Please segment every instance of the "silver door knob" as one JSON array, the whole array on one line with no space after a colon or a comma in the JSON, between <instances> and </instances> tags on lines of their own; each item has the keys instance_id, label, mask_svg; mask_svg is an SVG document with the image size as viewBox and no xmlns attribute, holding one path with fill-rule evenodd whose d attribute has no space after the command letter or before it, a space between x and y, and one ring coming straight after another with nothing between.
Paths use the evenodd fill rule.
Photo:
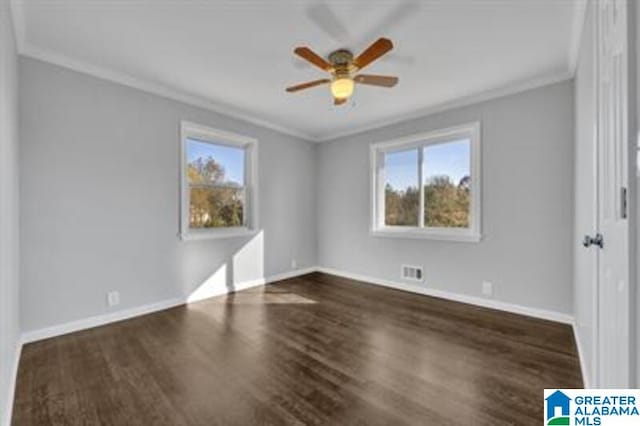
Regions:
<instances>
[{"instance_id":1,"label":"silver door knob","mask_svg":"<svg viewBox=\"0 0 640 426\"><path fill-rule=\"evenodd\" d=\"M592 237L586 234L583 240L583 246L586 247L590 247L591 245L595 245L601 248L603 248L604 244L604 240L602 234L599 233Z\"/></svg>"}]
</instances>

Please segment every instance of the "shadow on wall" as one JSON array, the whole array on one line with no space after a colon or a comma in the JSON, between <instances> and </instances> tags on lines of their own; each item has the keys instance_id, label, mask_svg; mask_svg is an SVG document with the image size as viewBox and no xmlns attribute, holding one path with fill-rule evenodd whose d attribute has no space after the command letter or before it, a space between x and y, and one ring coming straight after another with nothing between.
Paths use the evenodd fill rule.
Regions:
<instances>
[{"instance_id":1,"label":"shadow on wall","mask_svg":"<svg viewBox=\"0 0 640 426\"><path fill-rule=\"evenodd\" d=\"M248 238L239 238L188 242L185 248L185 260L182 273L185 286L183 290L189 303L232 292L264 283L264 231L262 230ZM220 257L220 253L232 253L232 254Z\"/></svg>"}]
</instances>

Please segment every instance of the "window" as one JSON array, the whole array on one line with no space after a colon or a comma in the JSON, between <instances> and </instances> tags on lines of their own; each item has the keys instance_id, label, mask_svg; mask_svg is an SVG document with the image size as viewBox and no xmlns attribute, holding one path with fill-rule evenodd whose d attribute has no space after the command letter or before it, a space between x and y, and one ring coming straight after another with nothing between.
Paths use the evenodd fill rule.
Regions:
<instances>
[{"instance_id":1,"label":"window","mask_svg":"<svg viewBox=\"0 0 640 426\"><path fill-rule=\"evenodd\" d=\"M480 123L472 123L388 142L371 144L372 180L372 234L378 236L425 238L460 241L479 241L481 237L480 230L481 218L480 199Z\"/></svg>"},{"instance_id":2,"label":"window","mask_svg":"<svg viewBox=\"0 0 640 426\"><path fill-rule=\"evenodd\" d=\"M256 205L257 195L256 179L257 147L257 140L182 121L181 126L181 238L186 239L213 238L239 236L251 234L257 227Z\"/></svg>"}]
</instances>

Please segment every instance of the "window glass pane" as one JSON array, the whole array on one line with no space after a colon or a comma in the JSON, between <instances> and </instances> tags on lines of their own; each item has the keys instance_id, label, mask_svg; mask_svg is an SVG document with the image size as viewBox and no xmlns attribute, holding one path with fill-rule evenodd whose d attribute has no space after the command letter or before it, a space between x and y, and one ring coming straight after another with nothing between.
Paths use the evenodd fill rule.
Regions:
<instances>
[{"instance_id":1,"label":"window glass pane","mask_svg":"<svg viewBox=\"0 0 640 426\"><path fill-rule=\"evenodd\" d=\"M470 224L471 175L470 170L470 140L465 139L425 147L423 152L424 158L424 194L425 200L424 221L425 227L439 227L468 228Z\"/></svg>"},{"instance_id":2,"label":"window glass pane","mask_svg":"<svg viewBox=\"0 0 640 426\"><path fill-rule=\"evenodd\" d=\"M385 224L397 226L418 226L419 208L418 173L418 149L411 149L409 150L399 151L386 153L384 161L385 183Z\"/></svg>"},{"instance_id":3,"label":"window glass pane","mask_svg":"<svg viewBox=\"0 0 640 426\"><path fill-rule=\"evenodd\" d=\"M220 145L200 141L191 138L187 138L187 170L189 183L194 184L210 183L231 185L232 186L244 186L244 177L245 151L243 148Z\"/></svg>"},{"instance_id":4,"label":"window glass pane","mask_svg":"<svg viewBox=\"0 0 640 426\"><path fill-rule=\"evenodd\" d=\"M229 227L243 226L244 222L244 190L230 187L215 187L194 185L190 189L189 224L190 228L206 228Z\"/></svg>"}]
</instances>

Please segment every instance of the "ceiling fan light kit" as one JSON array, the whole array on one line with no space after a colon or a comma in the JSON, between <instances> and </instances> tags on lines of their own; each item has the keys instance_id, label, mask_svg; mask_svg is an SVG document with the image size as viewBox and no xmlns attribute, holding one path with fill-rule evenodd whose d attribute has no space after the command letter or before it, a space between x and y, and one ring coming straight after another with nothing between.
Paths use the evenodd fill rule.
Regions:
<instances>
[{"instance_id":1,"label":"ceiling fan light kit","mask_svg":"<svg viewBox=\"0 0 640 426\"><path fill-rule=\"evenodd\" d=\"M353 79L349 77L342 77L334 80L331 84L331 92L334 98L342 99L351 97L353 93L355 84Z\"/></svg>"},{"instance_id":2,"label":"ceiling fan light kit","mask_svg":"<svg viewBox=\"0 0 640 426\"><path fill-rule=\"evenodd\" d=\"M343 105L353 94L356 83L389 88L395 86L398 81L397 77L390 76L355 74L360 70L385 54L394 47L390 39L380 38L355 58L350 50L342 49L332 52L326 60L307 47L298 47L294 49L294 53L319 68L331 74L331 79L321 79L289 87L285 90L290 93L330 83L330 90L334 100L334 105Z\"/></svg>"}]
</instances>

